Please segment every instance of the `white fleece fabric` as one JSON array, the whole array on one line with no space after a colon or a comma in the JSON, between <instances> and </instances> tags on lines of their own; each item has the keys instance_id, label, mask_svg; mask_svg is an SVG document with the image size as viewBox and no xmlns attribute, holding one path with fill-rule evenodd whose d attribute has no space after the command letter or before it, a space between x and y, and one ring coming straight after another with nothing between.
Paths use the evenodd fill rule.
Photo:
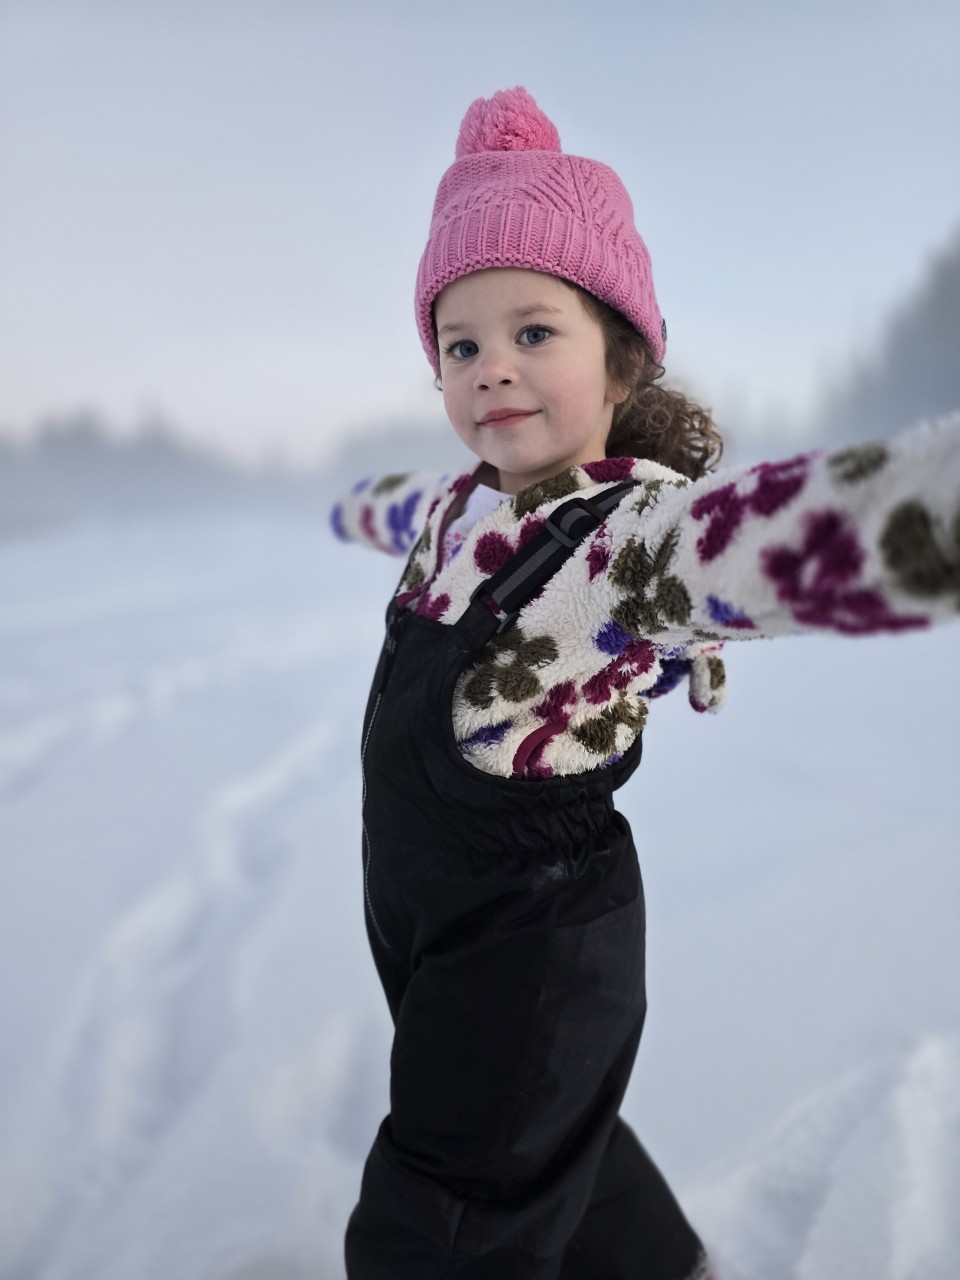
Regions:
<instances>
[{"instance_id":1,"label":"white fleece fabric","mask_svg":"<svg viewBox=\"0 0 960 1280\"><path fill-rule=\"evenodd\" d=\"M780 462L722 471L693 482L653 461L614 457L575 467L498 502L468 529L454 556L443 550L445 518L458 499L475 493L484 465L457 477L418 473L361 482L333 511L338 536L409 558L397 597L402 606L449 625L463 613L475 588L543 527L546 516L574 493L588 498L621 480L639 484L580 546L507 631L493 639L457 684L450 712L460 749L478 768L501 776L533 778L595 770L621 756L644 726L649 702L686 678L691 705L700 712L722 707L727 687L719 649L724 642L827 629L853 637L925 627L956 618L960 609L960 414L919 426L892 441L831 452L806 452Z\"/></svg>"}]
</instances>

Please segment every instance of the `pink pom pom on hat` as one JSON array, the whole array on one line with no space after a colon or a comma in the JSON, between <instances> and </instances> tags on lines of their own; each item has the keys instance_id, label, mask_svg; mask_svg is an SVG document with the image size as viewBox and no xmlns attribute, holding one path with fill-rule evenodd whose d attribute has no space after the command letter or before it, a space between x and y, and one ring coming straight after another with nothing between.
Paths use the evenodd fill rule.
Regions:
<instances>
[{"instance_id":1,"label":"pink pom pom on hat","mask_svg":"<svg viewBox=\"0 0 960 1280\"><path fill-rule=\"evenodd\" d=\"M624 314L648 341L658 362L665 351L666 328L655 297L649 253L634 225L633 203L617 175L603 163L562 153L557 130L525 89L517 86L473 101L461 123L453 163L442 177L436 197L428 242L419 266L416 287L416 317L422 343L434 371L439 373L439 354L432 321L433 302L444 285L473 271L494 267L524 267L560 277L579 285Z\"/></svg>"}]
</instances>

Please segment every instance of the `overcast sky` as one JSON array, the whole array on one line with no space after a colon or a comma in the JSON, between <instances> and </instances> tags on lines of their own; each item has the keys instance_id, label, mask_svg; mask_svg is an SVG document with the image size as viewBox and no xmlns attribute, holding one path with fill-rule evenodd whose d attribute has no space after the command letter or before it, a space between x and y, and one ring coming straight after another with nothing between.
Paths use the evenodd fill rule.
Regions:
<instances>
[{"instance_id":1,"label":"overcast sky","mask_svg":"<svg viewBox=\"0 0 960 1280\"><path fill-rule=\"evenodd\" d=\"M243 457L318 458L340 437L371 426L443 418L413 321L412 292L437 183L451 159L460 118L473 98L522 83L556 124L564 149L612 164L631 193L669 328L668 371L743 430L804 416L822 383L866 349L891 308L908 293L960 223L960 9L955 0L810 0L800 6L745 0L651 5L633 0L453 3L280 0L0 0L0 431L23 435L42 415L96 409L123 431L158 413L192 436Z\"/></svg>"}]
</instances>

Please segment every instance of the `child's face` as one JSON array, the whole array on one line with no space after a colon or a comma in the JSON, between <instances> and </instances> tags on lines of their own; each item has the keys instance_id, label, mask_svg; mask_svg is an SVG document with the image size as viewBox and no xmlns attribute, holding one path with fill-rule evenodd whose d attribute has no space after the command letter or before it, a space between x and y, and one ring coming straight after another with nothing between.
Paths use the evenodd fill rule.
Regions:
<instances>
[{"instance_id":1,"label":"child's face","mask_svg":"<svg viewBox=\"0 0 960 1280\"><path fill-rule=\"evenodd\" d=\"M434 312L439 338L441 378L445 409L458 435L472 451L499 471L499 489L510 494L574 465L603 458L614 406L624 395L608 382L603 335L598 323L587 313L574 289L556 277L526 269L494 268L468 274L445 286L436 299ZM524 415L490 420L505 409L519 410Z\"/></svg>"}]
</instances>

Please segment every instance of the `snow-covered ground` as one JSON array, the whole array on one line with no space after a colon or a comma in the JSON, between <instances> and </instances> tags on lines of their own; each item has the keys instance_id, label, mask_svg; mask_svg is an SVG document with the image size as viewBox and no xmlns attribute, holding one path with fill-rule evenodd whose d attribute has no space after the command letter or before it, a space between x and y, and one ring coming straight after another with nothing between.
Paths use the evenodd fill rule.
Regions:
<instances>
[{"instance_id":1,"label":"snow-covered ground","mask_svg":"<svg viewBox=\"0 0 960 1280\"><path fill-rule=\"evenodd\" d=\"M322 516L226 513L86 524L0 545L0 1278L16 1280L342 1280L341 1237L369 1143L385 1107L390 1024L364 942L359 861L359 721L397 563L332 541ZM625 1110L716 1253L725 1280L953 1280L960 1274L960 858L957 815L960 750L960 629L885 640L794 639L743 646L729 656L730 706L719 718L694 716L679 691L653 708L642 767L620 795L638 840L648 899L650 1016Z\"/></svg>"}]
</instances>

